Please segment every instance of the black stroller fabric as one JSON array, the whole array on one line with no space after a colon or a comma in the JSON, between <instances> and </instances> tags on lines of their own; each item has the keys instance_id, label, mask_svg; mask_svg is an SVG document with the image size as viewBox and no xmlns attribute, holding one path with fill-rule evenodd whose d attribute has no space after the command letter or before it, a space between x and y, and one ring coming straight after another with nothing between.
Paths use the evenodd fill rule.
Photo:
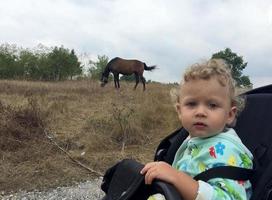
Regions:
<instances>
[{"instance_id":1,"label":"black stroller fabric","mask_svg":"<svg viewBox=\"0 0 272 200\"><path fill-rule=\"evenodd\" d=\"M134 193L139 189L140 185L144 185L144 176L140 175L140 171L143 167L143 164L137 162L129 159L125 159L115 164L112 168L108 169L104 177L103 182L101 186L102 190L106 192L108 194L102 199L105 200L118 200L135 199L135 197L133 197ZM141 195L138 190L137 195Z\"/></svg>"},{"instance_id":2,"label":"black stroller fabric","mask_svg":"<svg viewBox=\"0 0 272 200\"><path fill-rule=\"evenodd\" d=\"M151 195L155 193L162 193L167 199L171 198L176 200L180 199L180 195L173 186L165 182L157 180L150 186L145 185L144 180L144 176L140 174L140 170L142 169L144 165L132 159L124 159L113 166L113 167L109 168L103 178L103 181L101 186L102 190L107 194L102 200L134 200L147 199Z\"/></svg>"},{"instance_id":3,"label":"black stroller fabric","mask_svg":"<svg viewBox=\"0 0 272 200\"><path fill-rule=\"evenodd\" d=\"M251 200L272 200L272 118L272 85L266 86L252 90L244 94L247 100L245 109L238 118L236 126L234 128L243 142L250 150L254 156L254 175L249 171L237 171L237 169L226 170L216 169L212 172L206 171L204 175L200 175L195 179L208 180L213 177L226 177L239 180L241 179L245 180L250 179L253 187L253 192ZM115 166L109 169L105 175L102 186L102 190L107 194L103 200L127 199L131 200L138 199L147 199L148 195L157 192L164 194L167 200L180 200L182 199L173 186L160 181L155 181L151 187L144 185L143 175L139 176L139 172L143 166L143 165L134 161L128 161L131 163L124 168L130 168L128 169L120 168L118 173ZM177 150L188 134L182 127L171 134L161 141L156 151L154 159L156 161L164 161L170 164L172 164L175 154ZM110 196L111 193L118 193L115 190L119 191L119 196L117 195L113 197ZM136 169L135 174L129 169ZM127 177L129 173L132 178ZM115 189L111 188L114 184ZM120 192L122 190L123 196ZM123 177L121 181L120 177ZM123 184L129 184L126 186Z\"/></svg>"},{"instance_id":4,"label":"black stroller fabric","mask_svg":"<svg viewBox=\"0 0 272 200\"><path fill-rule=\"evenodd\" d=\"M235 128L241 139L254 155L254 162L256 171L255 175L251 180L253 188L252 200L261 200L263 199L268 200L272 200L272 121L272 85L268 86L251 91L246 94L247 98L247 103L244 111L242 112L238 122Z\"/></svg>"}]
</instances>

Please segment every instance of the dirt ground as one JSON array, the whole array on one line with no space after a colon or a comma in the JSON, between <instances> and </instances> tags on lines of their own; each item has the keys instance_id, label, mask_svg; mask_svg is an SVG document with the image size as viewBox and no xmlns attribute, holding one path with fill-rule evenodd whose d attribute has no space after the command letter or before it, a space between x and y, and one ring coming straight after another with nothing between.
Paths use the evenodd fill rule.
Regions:
<instances>
[{"instance_id":1,"label":"dirt ground","mask_svg":"<svg viewBox=\"0 0 272 200\"><path fill-rule=\"evenodd\" d=\"M123 158L134 158L144 163L153 159L154 152L161 139L180 126L169 93L174 85L154 83L147 84L147 89L144 93L139 87L135 92L132 88L135 84L122 82L121 89L117 92L110 82L105 88L101 88L97 82L89 81L43 82L19 81L9 81L1 80L0 85L0 168L1 172L0 181L0 191L5 194L22 190L38 190L57 187L91 179L104 173L107 168Z\"/></svg>"}]
</instances>

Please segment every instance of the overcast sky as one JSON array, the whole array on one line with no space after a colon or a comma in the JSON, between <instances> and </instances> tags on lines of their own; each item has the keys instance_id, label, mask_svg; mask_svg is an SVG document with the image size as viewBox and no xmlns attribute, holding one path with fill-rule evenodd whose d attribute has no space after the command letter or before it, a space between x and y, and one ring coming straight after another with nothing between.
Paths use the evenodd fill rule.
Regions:
<instances>
[{"instance_id":1,"label":"overcast sky","mask_svg":"<svg viewBox=\"0 0 272 200\"><path fill-rule=\"evenodd\" d=\"M149 65L157 65L159 69L152 72L144 72L146 79L164 82L178 82L185 67L201 60L210 58L212 54L229 47L234 52L243 57L248 64L243 75L248 75L255 87L272 83L272 0L266 0L23 0L1 0L0 5L0 43L15 44L24 48L33 48L40 43L49 47L62 45L66 48L74 49L78 55L84 54L93 60L98 55L105 55L111 58L116 56L131 59L139 59Z\"/></svg>"}]
</instances>

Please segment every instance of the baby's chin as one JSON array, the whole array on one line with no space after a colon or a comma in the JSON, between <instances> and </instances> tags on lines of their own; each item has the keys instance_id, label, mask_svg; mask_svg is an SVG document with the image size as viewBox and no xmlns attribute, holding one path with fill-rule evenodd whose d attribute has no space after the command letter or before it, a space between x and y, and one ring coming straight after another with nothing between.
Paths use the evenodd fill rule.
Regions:
<instances>
[{"instance_id":1,"label":"baby's chin","mask_svg":"<svg viewBox=\"0 0 272 200\"><path fill-rule=\"evenodd\" d=\"M189 134L191 138L196 137L201 138L205 139L203 138L208 138L216 135L220 133L221 131L217 132L211 133L191 133Z\"/></svg>"}]
</instances>

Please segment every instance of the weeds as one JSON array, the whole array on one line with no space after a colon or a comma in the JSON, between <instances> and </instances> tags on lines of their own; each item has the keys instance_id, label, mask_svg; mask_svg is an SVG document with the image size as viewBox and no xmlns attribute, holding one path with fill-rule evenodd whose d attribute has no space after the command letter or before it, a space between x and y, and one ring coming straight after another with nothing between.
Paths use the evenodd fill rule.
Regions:
<instances>
[{"instance_id":1,"label":"weeds","mask_svg":"<svg viewBox=\"0 0 272 200\"><path fill-rule=\"evenodd\" d=\"M125 147L129 138L129 134L130 130L129 130L131 126L130 121L134 111L135 110L130 107L126 107L121 105L117 106L117 105L113 103L112 106L112 113L113 117L116 121L120 128L121 132L121 138L120 138L122 146L121 149L121 153L124 154Z\"/></svg>"},{"instance_id":2,"label":"weeds","mask_svg":"<svg viewBox=\"0 0 272 200\"><path fill-rule=\"evenodd\" d=\"M75 181L89 180L93 176L72 163L67 157L51 144L43 135L44 127L51 130L61 146L75 158L82 161L91 168L102 172L122 158L133 158L142 162L146 162L152 160L155 150L160 140L179 126L175 111L170 101L169 92L171 85L150 84L145 92L132 90L134 83L123 83L120 90L115 90L111 84L102 89L97 82L89 81L67 81L55 83L47 82L5 81L0 81L0 168L2 173L0 180L0 190L11 191L22 189L30 190L70 184Z\"/></svg>"},{"instance_id":3,"label":"weeds","mask_svg":"<svg viewBox=\"0 0 272 200\"><path fill-rule=\"evenodd\" d=\"M21 106L13 107L9 105L0 104L1 110L1 119L0 123L1 135L0 149L4 151L15 151L21 148L26 146L28 141L43 137L42 133L45 123L46 113L42 113L39 107L35 98L29 96L28 102L25 106Z\"/></svg>"}]
</instances>

